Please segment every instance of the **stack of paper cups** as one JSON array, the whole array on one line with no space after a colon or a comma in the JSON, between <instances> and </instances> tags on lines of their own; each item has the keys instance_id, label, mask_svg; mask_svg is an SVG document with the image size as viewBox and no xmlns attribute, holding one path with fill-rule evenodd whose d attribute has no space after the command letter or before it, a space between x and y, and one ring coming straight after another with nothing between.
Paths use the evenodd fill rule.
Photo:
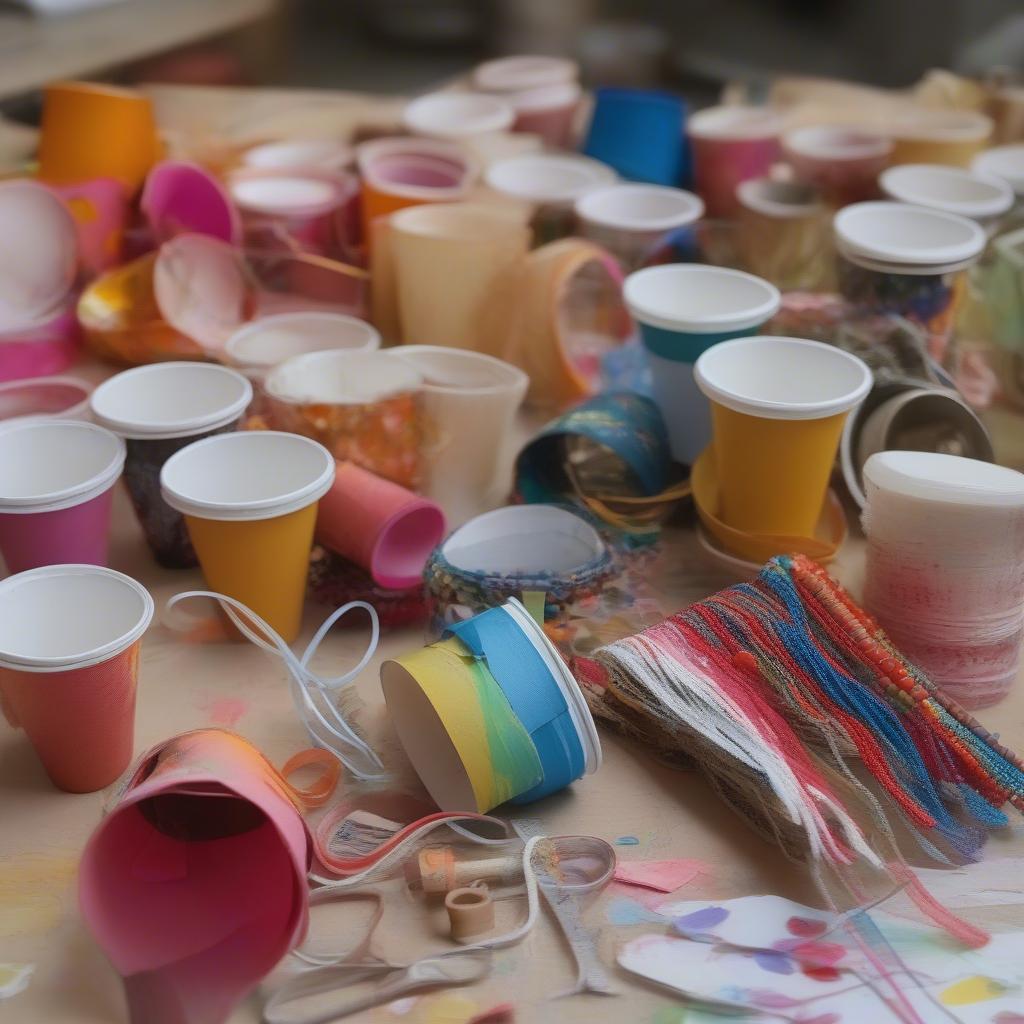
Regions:
<instances>
[{"instance_id":1,"label":"stack of paper cups","mask_svg":"<svg viewBox=\"0 0 1024 1024\"><path fill-rule=\"evenodd\" d=\"M154 604L150 594L132 578L105 568L74 564L43 567L13 576L0 583L0 703L9 722L24 729L51 779L58 787L73 792L92 792L112 783L130 763L132 753L139 642L153 616Z\"/></svg>"},{"instance_id":2,"label":"stack of paper cups","mask_svg":"<svg viewBox=\"0 0 1024 1024\"><path fill-rule=\"evenodd\" d=\"M299 633L318 502L330 487L335 475L335 461L322 445L298 435L267 431L219 434L191 444L171 457L160 472L163 500L182 513L209 588L241 602L270 624L285 641L291 643Z\"/></svg>"},{"instance_id":3,"label":"stack of paper cups","mask_svg":"<svg viewBox=\"0 0 1024 1024\"><path fill-rule=\"evenodd\" d=\"M865 605L908 658L966 708L985 707L1005 697L1017 674L1024 628L1024 473L959 456L918 452L884 452L873 455L863 468L867 503L862 519L868 543Z\"/></svg>"}]
</instances>

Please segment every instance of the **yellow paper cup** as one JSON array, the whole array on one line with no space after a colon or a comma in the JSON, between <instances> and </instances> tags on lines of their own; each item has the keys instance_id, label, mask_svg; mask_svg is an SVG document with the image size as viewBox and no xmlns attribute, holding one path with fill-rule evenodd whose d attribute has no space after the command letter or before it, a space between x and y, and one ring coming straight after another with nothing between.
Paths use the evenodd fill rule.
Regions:
<instances>
[{"instance_id":1,"label":"yellow paper cup","mask_svg":"<svg viewBox=\"0 0 1024 1024\"><path fill-rule=\"evenodd\" d=\"M260 431L214 435L181 449L166 462L161 473L161 490L165 501L183 514L208 587L242 602L269 623L288 644L299 634L318 501L333 483L336 463L326 448L311 439L288 433Z\"/></svg>"},{"instance_id":2,"label":"yellow paper cup","mask_svg":"<svg viewBox=\"0 0 1024 1024\"><path fill-rule=\"evenodd\" d=\"M872 381L870 369L858 358L824 343L791 338L766 336L736 339L713 346L698 358L694 371L699 389L711 400L714 456L719 488L719 517L728 527L751 534L812 537L819 519L846 414L867 395Z\"/></svg>"},{"instance_id":3,"label":"yellow paper cup","mask_svg":"<svg viewBox=\"0 0 1024 1024\"><path fill-rule=\"evenodd\" d=\"M890 161L891 165L908 164L942 164L969 168L973 159L986 147L992 136L994 124L990 117L975 111L922 109L899 118L889 125L887 134L892 138L893 148Z\"/></svg>"}]
</instances>

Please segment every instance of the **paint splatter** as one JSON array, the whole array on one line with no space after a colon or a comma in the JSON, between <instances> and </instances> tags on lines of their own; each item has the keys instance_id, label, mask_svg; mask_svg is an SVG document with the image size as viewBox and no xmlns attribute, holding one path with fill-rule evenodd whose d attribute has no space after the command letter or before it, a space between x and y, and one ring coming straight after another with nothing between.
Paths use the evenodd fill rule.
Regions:
<instances>
[{"instance_id":1,"label":"paint splatter","mask_svg":"<svg viewBox=\"0 0 1024 1024\"><path fill-rule=\"evenodd\" d=\"M482 1012L471 1019L467 1024L512 1024L515 1018L515 1006L510 1003L503 1003Z\"/></svg>"},{"instance_id":2,"label":"paint splatter","mask_svg":"<svg viewBox=\"0 0 1024 1024\"><path fill-rule=\"evenodd\" d=\"M771 973L782 975L790 975L796 970L793 960L787 955L780 952L765 950L754 951L753 958L762 969Z\"/></svg>"},{"instance_id":3,"label":"paint splatter","mask_svg":"<svg viewBox=\"0 0 1024 1024\"><path fill-rule=\"evenodd\" d=\"M794 916L788 919L786 925L787 929L791 934L803 938L813 938L819 936L825 932L828 926L828 922Z\"/></svg>"},{"instance_id":4,"label":"paint splatter","mask_svg":"<svg viewBox=\"0 0 1024 1024\"><path fill-rule=\"evenodd\" d=\"M647 908L637 901L630 899L615 899L609 904L606 910L607 919L611 924L621 927L626 927L639 924L653 923L664 924L666 920L663 916Z\"/></svg>"},{"instance_id":5,"label":"paint splatter","mask_svg":"<svg viewBox=\"0 0 1024 1024\"><path fill-rule=\"evenodd\" d=\"M78 859L77 853L71 855L27 854L0 863L0 939L30 934L46 933L60 921L63 911L62 899L64 892L74 876Z\"/></svg>"},{"instance_id":6,"label":"paint splatter","mask_svg":"<svg viewBox=\"0 0 1024 1024\"><path fill-rule=\"evenodd\" d=\"M1007 991L1005 987L995 980L984 976L976 975L961 980L942 990L938 997L945 1006L965 1006L999 997Z\"/></svg>"},{"instance_id":7,"label":"paint splatter","mask_svg":"<svg viewBox=\"0 0 1024 1024\"><path fill-rule=\"evenodd\" d=\"M462 995L443 994L438 996L421 999L415 1013L416 1024L467 1024L478 1012L478 1005L474 1000Z\"/></svg>"},{"instance_id":8,"label":"paint splatter","mask_svg":"<svg viewBox=\"0 0 1024 1024\"><path fill-rule=\"evenodd\" d=\"M32 974L35 968L33 964L0 963L0 1000L11 998L27 988Z\"/></svg>"},{"instance_id":9,"label":"paint splatter","mask_svg":"<svg viewBox=\"0 0 1024 1024\"><path fill-rule=\"evenodd\" d=\"M202 705L212 723L227 728L232 728L248 710L248 703L238 697L225 697L210 701Z\"/></svg>"},{"instance_id":10,"label":"paint splatter","mask_svg":"<svg viewBox=\"0 0 1024 1024\"><path fill-rule=\"evenodd\" d=\"M721 906L708 906L676 918L673 922L674 928L683 936L692 938L707 932L728 918L729 910Z\"/></svg>"},{"instance_id":11,"label":"paint splatter","mask_svg":"<svg viewBox=\"0 0 1024 1024\"><path fill-rule=\"evenodd\" d=\"M640 844L640 840L636 836L628 835L618 837L614 841L614 845L619 846L637 846Z\"/></svg>"}]
</instances>

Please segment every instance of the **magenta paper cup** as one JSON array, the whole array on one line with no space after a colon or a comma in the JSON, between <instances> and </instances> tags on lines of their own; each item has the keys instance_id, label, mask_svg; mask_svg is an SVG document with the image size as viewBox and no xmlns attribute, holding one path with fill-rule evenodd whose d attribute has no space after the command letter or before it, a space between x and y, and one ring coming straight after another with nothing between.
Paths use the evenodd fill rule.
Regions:
<instances>
[{"instance_id":1,"label":"magenta paper cup","mask_svg":"<svg viewBox=\"0 0 1024 1024\"><path fill-rule=\"evenodd\" d=\"M0 548L9 572L16 573L46 565L72 563L106 566L107 562L113 485L121 474L125 459L125 443L109 431L90 423L60 420L32 420L0 427Z\"/></svg>"},{"instance_id":2,"label":"magenta paper cup","mask_svg":"<svg viewBox=\"0 0 1024 1024\"><path fill-rule=\"evenodd\" d=\"M194 232L210 236L237 245L241 239L241 219L225 188L215 176L198 165L182 161L167 160L155 165L147 176L140 200L140 207L157 244L184 232Z\"/></svg>"},{"instance_id":3,"label":"magenta paper cup","mask_svg":"<svg viewBox=\"0 0 1024 1024\"><path fill-rule=\"evenodd\" d=\"M127 453L124 471L125 484L148 545L157 562L166 568L190 568L198 564L182 515L166 503L161 494L160 475L164 463L179 450L199 439L235 430L253 395L250 382L236 371L210 363L168 362L129 369L110 378L95 390L90 403L96 421L125 440Z\"/></svg>"},{"instance_id":4,"label":"magenta paper cup","mask_svg":"<svg viewBox=\"0 0 1024 1024\"><path fill-rule=\"evenodd\" d=\"M90 420L89 401L92 390L91 385L74 377L57 375L0 383L0 426L32 419Z\"/></svg>"}]
</instances>

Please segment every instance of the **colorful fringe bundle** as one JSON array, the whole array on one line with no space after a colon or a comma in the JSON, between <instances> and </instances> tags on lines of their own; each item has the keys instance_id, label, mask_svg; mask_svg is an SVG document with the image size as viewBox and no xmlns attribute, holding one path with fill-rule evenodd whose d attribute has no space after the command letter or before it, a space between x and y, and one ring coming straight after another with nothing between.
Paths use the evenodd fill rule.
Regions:
<instances>
[{"instance_id":1,"label":"colorful fringe bundle","mask_svg":"<svg viewBox=\"0 0 1024 1024\"><path fill-rule=\"evenodd\" d=\"M925 853L944 864L978 859L988 829L1008 824L1001 807L1007 802L1024 811L1024 764L900 655L881 629L819 565L800 555L772 558L755 582L731 587L636 635L600 649L596 663L578 662L594 713L640 739L671 762L698 764L721 795L760 831L773 838L791 857L808 860L815 872L830 868L858 904L869 900L854 868L885 868L931 916L970 943L977 935L932 902L901 861L886 809L896 812ZM874 783L868 789L849 766L857 757Z\"/></svg>"}]
</instances>

